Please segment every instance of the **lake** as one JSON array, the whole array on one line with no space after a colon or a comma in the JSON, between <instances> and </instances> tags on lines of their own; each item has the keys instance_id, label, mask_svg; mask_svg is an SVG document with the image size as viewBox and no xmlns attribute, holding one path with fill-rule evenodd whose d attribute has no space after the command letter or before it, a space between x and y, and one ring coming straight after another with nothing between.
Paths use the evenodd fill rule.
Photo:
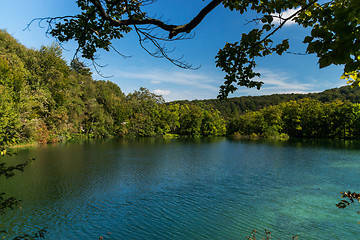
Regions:
<instances>
[{"instance_id":1,"label":"lake","mask_svg":"<svg viewBox=\"0 0 360 240\"><path fill-rule=\"evenodd\" d=\"M295 234L301 239L354 239L360 234L359 215L360 204L355 204L346 209L339 209L334 205L340 201L340 191L360 191L360 142L339 140L326 141L304 140L279 141L275 140L234 140L226 138L200 139L158 139L116 140L48 145L17 150L18 154L11 158L14 164L30 157L37 158L25 171L8 180L0 179L0 191L22 199L21 207L0 217L0 228L9 231L8 239L15 234L46 228L46 239L97 239L101 236L105 239L245 239L254 228L263 236L264 229L271 230L273 239L291 239Z\"/></svg>"}]
</instances>

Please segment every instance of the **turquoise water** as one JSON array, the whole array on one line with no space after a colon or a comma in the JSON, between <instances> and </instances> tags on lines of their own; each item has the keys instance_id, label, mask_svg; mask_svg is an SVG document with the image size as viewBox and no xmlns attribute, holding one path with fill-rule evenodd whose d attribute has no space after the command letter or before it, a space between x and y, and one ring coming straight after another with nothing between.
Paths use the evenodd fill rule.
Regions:
<instances>
[{"instance_id":1,"label":"turquoise water","mask_svg":"<svg viewBox=\"0 0 360 240\"><path fill-rule=\"evenodd\" d=\"M101 235L105 239L244 239L255 229L262 233L266 229L270 230L274 239L291 239L295 234L301 239L356 239L360 234L359 216L360 204L356 204L347 209L338 209L335 205L340 199L339 192L345 190L360 191L360 143L344 141L254 141L218 138L214 139L150 139L110 141L53 145L19 150L17 155L11 159L15 163L32 156L37 160L12 179L0 179L0 190L23 200L20 208L0 217L0 228L9 231L6 240L17 234L47 228L46 239L98 239Z\"/></svg>"}]
</instances>

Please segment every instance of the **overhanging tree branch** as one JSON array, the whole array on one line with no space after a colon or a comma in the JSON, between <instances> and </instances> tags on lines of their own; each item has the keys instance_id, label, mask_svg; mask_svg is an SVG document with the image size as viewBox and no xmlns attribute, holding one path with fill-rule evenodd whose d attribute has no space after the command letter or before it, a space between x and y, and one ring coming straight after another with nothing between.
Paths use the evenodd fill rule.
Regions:
<instances>
[{"instance_id":1,"label":"overhanging tree branch","mask_svg":"<svg viewBox=\"0 0 360 240\"><path fill-rule=\"evenodd\" d=\"M177 25L167 24L159 19L147 18L141 19L137 19L131 18L123 20L118 20L111 17L107 11L103 7L99 0L90 0L91 3L93 3L101 17L109 21L112 26L119 26L142 25L154 25L164 30L169 32L169 38L171 39L180 33L188 33L196 27L206 16L208 14L222 2L222 0L213 0L198 13L189 23L181 25Z\"/></svg>"},{"instance_id":2,"label":"overhanging tree branch","mask_svg":"<svg viewBox=\"0 0 360 240\"><path fill-rule=\"evenodd\" d=\"M253 21L261 20L264 25L260 28L253 28L249 33L243 33L238 42L228 43L221 49L216 57L216 66L221 68L226 73L224 86L219 87L224 96L236 90L235 83L241 86L260 88L262 83L253 79L261 74L252 71L256 66L255 58L262 57L276 53L280 55L285 52L289 52L289 42L287 38L275 46L272 37L289 21L293 20L302 27L311 29L309 36L305 36L303 43L308 44L306 54L315 53L319 59L319 67L322 68L331 65L344 65L344 78L356 84L360 82L360 47L358 34L360 25L357 20L360 10L358 0L333 0L321 1L320 5L317 0L275 0L269 1L247 0L207 0L207 4L188 22L182 25L169 24L161 19L149 16L144 10L144 6L156 2L156 0L76 0L81 11L77 16L72 16L38 19L40 24L45 19L49 25L47 32L56 37L59 42L74 40L78 43L82 57L93 60L98 49L109 51L112 47L113 40L122 38L131 31L138 33L140 46L152 56L165 58L177 66L187 68L192 68L180 59L174 58L168 55L169 52L161 42L185 39L191 31L199 25L209 13L221 4L228 9L243 14L248 11L252 11L263 16ZM282 14L294 9L298 9L288 17ZM275 24L274 19L280 20L280 24ZM147 42L149 46L144 45Z\"/></svg>"}]
</instances>

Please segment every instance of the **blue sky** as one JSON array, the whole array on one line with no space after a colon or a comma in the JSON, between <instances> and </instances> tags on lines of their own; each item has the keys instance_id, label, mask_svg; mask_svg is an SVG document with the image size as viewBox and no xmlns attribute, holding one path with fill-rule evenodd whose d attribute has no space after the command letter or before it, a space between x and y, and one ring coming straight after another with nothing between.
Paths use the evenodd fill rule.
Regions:
<instances>
[{"instance_id":1,"label":"blue sky","mask_svg":"<svg viewBox=\"0 0 360 240\"><path fill-rule=\"evenodd\" d=\"M223 82L224 73L215 67L215 57L219 49L227 42L239 41L242 32L249 31L254 25L246 24L246 20L250 20L255 16L248 13L242 16L236 12L232 12L219 5L195 30L195 38L188 40L171 43L168 48L177 47L172 56L177 57L182 57L194 66L202 66L197 70L186 70L178 68L166 60L153 58L140 48L135 34L131 33L123 39L114 42L114 46L122 53L132 57L125 60L114 52L107 52L101 51L99 63L108 66L101 69L103 76L113 76L107 79L119 85L123 92L129 93L142 87L147 87L150 91L163 95L166 101L216 98L220 86ZM261 90L251 89L240 87L238 91L230 97L253 95L264 95L276 93L301 93L316 92L345 85L345 81L340 79L342 68L338 66L333 66L319 70L315 55L303 56L287 54L281 56L274 55L258 61L258 70L262 75L261 79L265 84ZM28 47L37 49L44 45L49 45L56 40L46 36L44 28L40 28L36 23L31 26L29 31L23 30L32 19L40 17L70 15L79 11L74 0L14 0L10 1L2 1L0 11L0 29L4 29L16 38L19 42ZM193 17L208 1L194 0L184 0L180 1L168 0L159 0L147 10L153 16L159 16L173 24L183 24ZM287 24L277 35L278 39L290 38L291 52L305 52L305 45L301 44L306 31L295 24ZM76 46L73 42L64 45L65 49L63 55L68 61L72 59ZM94 79L100 80L104 78L94 73Z\"/></svg>"}]
</instances>

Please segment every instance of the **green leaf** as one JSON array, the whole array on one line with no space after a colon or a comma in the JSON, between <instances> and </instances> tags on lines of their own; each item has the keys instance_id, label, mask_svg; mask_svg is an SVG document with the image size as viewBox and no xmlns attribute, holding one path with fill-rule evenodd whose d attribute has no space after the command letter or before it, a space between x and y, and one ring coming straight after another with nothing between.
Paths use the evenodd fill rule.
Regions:
<instances>
[{"instance_id":1,"label":"green leaf","mask_svg":"<svg viewBox=\"0 0 360 240\"><path fill-rule=\"evenodd\" d=\"M306 36L303 41L303 43L309 43L315 38L311 36L310 36Z\"/></svg>"},{"instance_id":2,"label":"green leaf","mask_svg":"<svg viewBox=\"0 0 360 240\"><path fill-rule=\"evenodd\" d=\"M270 24L266 24L264 25L263 25L262 29L267 30L265 31L270 31L271 29L271 25Z\"/></svg>"}]
</instances>

